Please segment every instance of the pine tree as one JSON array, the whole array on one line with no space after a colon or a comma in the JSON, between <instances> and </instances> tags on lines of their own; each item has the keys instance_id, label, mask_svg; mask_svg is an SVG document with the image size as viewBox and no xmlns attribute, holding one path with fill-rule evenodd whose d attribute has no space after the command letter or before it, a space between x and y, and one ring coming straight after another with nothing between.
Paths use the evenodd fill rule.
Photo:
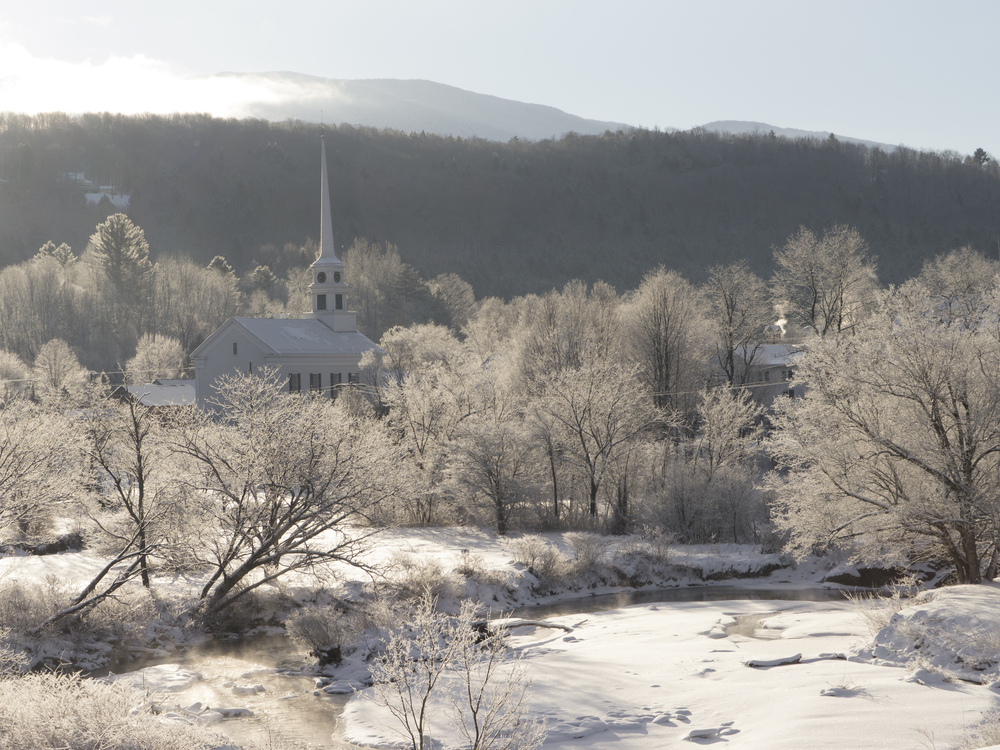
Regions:
<instances>
[{"instance_id":1,"label":"pine tree","mask_svg":"<svg viewBox=\"0 0 1000 750\"><path fill-rule=\"evenodd\" d=\"M108 217L106 221L96 227L96 232L90 237L90 244L99 263L109 280L119 292L134 291L144 287L150 276L152 268L149 258L149 247L142 229L131 222L125 214L117 213Z\"/></svg>"}]
</instances>

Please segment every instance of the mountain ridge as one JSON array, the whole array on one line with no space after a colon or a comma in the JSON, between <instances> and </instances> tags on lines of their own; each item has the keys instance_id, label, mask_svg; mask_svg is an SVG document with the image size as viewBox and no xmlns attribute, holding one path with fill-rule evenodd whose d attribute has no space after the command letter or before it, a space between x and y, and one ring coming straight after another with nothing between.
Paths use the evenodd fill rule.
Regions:
<instances>
[{"instance_id":1,"label":"mountain ridge","mask_svg":"<svg viewBox=\"0 0 1000 750\"><path fill-rule=\"evenodd\" d=\"M812 131L795 128L780 127L761 122L733 120L721 120L707 123L701 126L708 131L722 134L727 133L736 135L757 133L764 134L772 132L777 136L793 139L805 138L819 140L826 140L831 134L840 141L881 149L889 153L898 147L894 144L888 144L861 138L832 133L831 131Z\"/></svg>"},{"instance_id":2,"label":"mountain ridge","mask_svg":"<svg viewBox=\"0 0 1000 750\"><path fill-rule=\"evenodd\" d=\"M197 77L196 80L237 81L270 96L271 100L249 101L244 106L246 116L277 122L293 119L305 122L356 125L409 132L421 132L508 142L513 137L531 140L556 139L569 132L591 135L633 127L625 123L589 119L570 114L548 105L526 103L471 91L423 79L333 79L286 71L257 73L226 72Z\"/></svg>"}]
</instances>

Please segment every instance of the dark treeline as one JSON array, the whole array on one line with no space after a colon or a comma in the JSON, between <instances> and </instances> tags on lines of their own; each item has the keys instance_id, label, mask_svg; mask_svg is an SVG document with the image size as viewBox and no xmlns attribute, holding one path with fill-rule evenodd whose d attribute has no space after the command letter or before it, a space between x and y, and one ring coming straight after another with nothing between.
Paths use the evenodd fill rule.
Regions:
<instances>
[{"instance_id":1,"label":"dark treeline","mask_svg":"<svg viewBox=\"0 0 1000 750\"><path fill-rule=\"evenodd\" d=\"M569 279L604 280L619 289L635 288L646 271L661 264L697 282L705 279L709 267L746 258L752 271L767 278L773 271L773 252L802 225L819 233L837 223L856 227L871 245L883 283L898 283L918 273L925 259L962 245L993 255L997 252L1000 175L996 163L950 153L923 153L900 147L892 153L837 141L788 140L763 134L732 136L699 131L669 133L637 130L594 136L567 135L559 140L495 142L345 126L326 127L337 244L348 248L356 237L394 245L423 278L456 272L482 296L512 296L560 287ZM218 119L203 115L1 115L0 129L0 265L28 260L45 242L68 243L79 256L95 226L116 210L110 205L89 206L73 173L131 195L128 217L145 230L154 262L160 253L188 256L201 266L222 254L242 277L261 264L284 276L287 244L301 246L319 234L319 125Z\"/></svg>"}]
</instances>

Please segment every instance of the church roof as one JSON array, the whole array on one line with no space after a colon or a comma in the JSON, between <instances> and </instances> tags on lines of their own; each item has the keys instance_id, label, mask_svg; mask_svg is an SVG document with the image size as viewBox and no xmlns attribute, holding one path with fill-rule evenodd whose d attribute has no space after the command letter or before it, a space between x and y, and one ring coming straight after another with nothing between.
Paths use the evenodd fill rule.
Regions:
<instances>
[{"instance_id":1,"label":"church roof","mask_svg":"<svg viewBox=\"0 0 1000 750\"><path fill-rule=\"evenodd\" d=\"M234 323L240 326L276 355L304 355L349 354L359 355L371 349L381 350L369 339L358 331L342 332L334 332L319 320L312 319L256 318L230 318Z\"/></svg>"}]
</instances>

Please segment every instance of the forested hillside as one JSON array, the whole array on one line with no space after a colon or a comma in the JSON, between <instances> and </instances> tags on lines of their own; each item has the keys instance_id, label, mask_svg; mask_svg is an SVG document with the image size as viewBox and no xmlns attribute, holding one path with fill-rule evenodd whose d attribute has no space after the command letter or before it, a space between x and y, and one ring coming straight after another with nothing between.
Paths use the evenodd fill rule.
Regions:
<instances>
[{"instance_id":1,"label":"forested hillside","mask_svg":"<svg viewBox=\"0 0 1000 750\"><path fill-rule=\"evenodd\" d=\"M426 278L453 271L472 284L478 296L512 296L560 287L569 279L604 280L623 291L637 286L645 272L661 264L697 282L711 265L745 258L757 275L771 276L773 246L779 246L802 225L817 232L838 223L858 228L877 258L880 282L898 282L919 272L925 258L964 245L995 255L1000 231L1000 172L995 164L951 153L931 154L900 148L891 153L837 141L790 140L762 135L727 136L701 131L667 133L639 130L529 142L495 142L341 126L326 128L336 240L346 248L357 238L396 244L402 258ZM0 114L0 265L30 259L45 242L66 243L81 255L95 226L116 210L111 205L87 205L81 186L66 175L76 173L131 195L128 216L145 231L154 262L161 254L186 255L201 265L222 254L241 276L262 264L279 270L286 243L301 246L319 233L319 126L295 122L236 121L193 115L127 117L107 114L31 116Z\"/></svg>"}]
</instances>

